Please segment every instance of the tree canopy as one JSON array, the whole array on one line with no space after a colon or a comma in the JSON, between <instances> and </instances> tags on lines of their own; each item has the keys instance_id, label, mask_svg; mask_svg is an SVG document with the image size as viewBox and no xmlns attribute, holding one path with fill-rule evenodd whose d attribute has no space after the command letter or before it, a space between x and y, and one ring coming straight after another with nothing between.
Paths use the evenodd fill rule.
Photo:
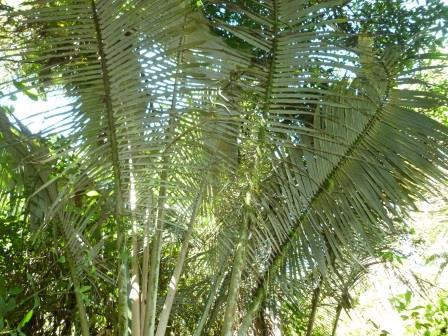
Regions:
<instances>
[{"instance_id":1,"label":"tree canopy","mask_svg":"<svg viewBox=\"0 0 448 336\"><path fill-rule=\"evenodd\" d=\"M441 1L429 0L425 6L410 7L406 1L284 0L242 1L122 0L29 0L16 7L0 2L0 172L0 333L15 335L117 335L121 336L208 335L335 335L340 313L353 305L350 292L371 263L388 261L391 243L408 231L405 219L427 194L440 194L439 187L447 182L448 156L448 129L440 116L447 100L443 83L430 83L427 73L433 74L443 68L447 56L438 51L445 41L447 7ZM38 101L54 95L64 96L66 106L52 106L40 115L57 121L33 134L7 101L21 94Z\"/></svg>"}]
</instances>

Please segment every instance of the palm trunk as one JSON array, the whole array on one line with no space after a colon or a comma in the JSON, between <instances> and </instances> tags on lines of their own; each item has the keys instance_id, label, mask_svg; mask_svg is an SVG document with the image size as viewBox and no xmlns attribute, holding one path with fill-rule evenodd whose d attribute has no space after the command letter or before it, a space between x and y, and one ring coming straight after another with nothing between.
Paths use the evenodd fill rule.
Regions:
<instances>
[{"instance_id":1,"label":"palm trunk","mask_svg":"<svg viewBox=\"0 0 448 336\"><path fill-rule=\"evenodd\" d=\"M218 319L218 316L221 312L221 307L225 304L226 298L226 293L222 291L218 296L213 306L210 317L207 322L207 324L205 328L205 334L206 336L209 329L210 329L213 323L219 320L220 323L221 319ZM223 281L223 288L227 287L230 282L230 279L231 273L227 273L226 276Z\"/></svg>"},{"instance_id":2,"label":"palm trunk","mask_svg":"<svg viewBox=\"0 0 448 336\"><path fill-rule=\"evenodd\" d=\"M332 332L331 336L335 336L336 334L338 323L340 316L340 314L342 310L342 306L343 305L339 304L336 309L336 314L332 330Z\"/></svg>"},{"instance_id":3,"label":"palm trunk","mask_svg":"<svg viewBox=\"0 0 448 336\"><path fill-rule=\"evenodd\" d=\"M148 282L149 264L150 253L149 252L149 239L150 219L153 212L152 201L152 197L150 197L151 202L148 206L148 216L145 227L144 240L143 246L144 252L143 250L142 270L142 274L141 299L140 297L141 303L140 307L141 309L140 315L140 319L144 324L147 304L146 298L147 299ZM144 336L144 329L142 324L141 326L141 331L140 336Z\"/></svg>"},{"instance_id":4,"label":"palm trunk","mask_svg":"<svg viewBox=\"0 0 448 336\"><path fill-rule=\"evenodd\" d=\"M160 184L154 237L151 246L151 252L149 273L146 308L143 333L144 336L153 336L155 331L156 309L160 264L162 245L162 236L164 223L165 205L167 194L168 172L170 165L170 157L167 151L168 147L163 154L164 154ZM175 126L175 119L174 112L176 108L179 82L180 69L180 65L182 61L182 50L178 51L177 58L177 67L171 104L167 133L168 140L172 138ZM179 43L179 49L181 49L185 37L181 37Z\"/></svg>"},{"instance_id":5,"label":"palm trunk","mask_svg":"<svg viewBox=\"0 0 448 336\"><path fill-rule=\"evenodd\" d=\"M127 256L126 252L121 254L120 261L120 265L118 279L118 287L119 291L118 304L118 318L119 336L128 336L128 279Z\"/></svg>"},{"instance_id":6,"label":"palm trunk","mask_svg":"<svg viewBox=\"0 0 448 336\"><path fill-rule=\"evenodd\" d=\"M196 328L193 336L199 336L201 335L206 323L209 314L212 306L215 301L215 297L217 293L223 282L226 272L222 271L212 284L214 284L212 289L209 295L206 305L203 310L201 317Z\"/></svg>"},{"instance_id":7,"label":"palm trunk","mask_svg":"<svg viewBox=\"0 0 448 336\"><path fill-rule=\"evenodd\" d=\"M311 305L311 310L308 321L307 328L305 336L311 336L314 325L317 310L318 306L319 298L322 284L322 280L320 280L318 285L313 291L313 293Z\"/></svg>"},{"instance_id":8,"label":"palm trunk","mask_svg":"<svg viewBox=\"0 0 448 336\"><path fill-rule=\"evenodd\" d=\"M89 324L86 310L84 302L82 298L82 294L80 290L80 285L73 261L71 256L68 251L66 254L69 268L71 274L71 278L73 283L75 296L80 320L81 332L81 336L89 336Z\"/></svg>"},{"instance_id":9,"label":"palm trunk","mask_svg":"<svg viewBox=\"0 0 448 336\"><path fill-rule=\"evenodd\" d=\"M246 212L250 204L250 194L249 191L246 195L246 203L245 212L243 215L243 221L241 227L240 238L236 249L229 287L222 331L222 336L232 336L232 331L234 320L236 314L237 300L240 285L241 277L244 267L244 263L246 255L246 247L248 240L248 230L249 214Z\"/></svg>"},{"instance_id":10,"label":"palm trunk","mask_svg":"<svg viewBox=\"0 0 448 336\"><path fill-rule=\"evenodd\" d=\"M127 196L131 213L132 233L131 267L130 288L129 298L131 305L131 332L132 336L141 336L141 319L140 315L141 311L140 302L140 297L141 293L140 286L140 276L138 252L139 251L137 222L134 216L135 209L137 208L136 183L133 171L134 167L132 158L128 159L129 171L129 193ZM128 146L129 152L132 152L132 146L130 141L128 139Z\"/></svg>"},{"instance_id":11,"label":"palm trunk","mask_svg":"<svg viewBox=\"0 0 448 336\"><path fill-rule=\"evenodd\" d=\"M267 287L262 285L263 286L258 287L255 296L252 301L250 305L246 311L246 313L242 321L238 332L238 336L246 336L249 329L255 317L262 305L264 301Z\"/></svg>"},{"instance_id":12,"label":"palm trunk","mask_svg":"<svg viewBox=\"0 0 448 336\"><path fill-rule=\"evenodd\" d=\"M255 334L261 336L268 336L271 334L269 329L270 329L267 323L266 322L265 313L266 315L264 304L263 306L260 310L259 314L255 320L254 322Z\"/></svg>"},{"instance_id":13,"label":"palm trunk","mask_svg":"<svg viewBox=\"0 0 448 336\"><path fill-rule=\"evenodd\" d=\"M185 232L180 252L171 278L169 284L168 292L164 303L162 312L160 313L159 322L156 333L156 336L164 336L168 322L171 310L178 285L187 253L188 253L190 239L193 231L193 225L195 221L199 207L200 207L202 196L202 187L194 203L192 212L187 231Z\"/></svg>"},{"instance_id":14,"label":"palm trunk","mask_svg":"<svg viewBox=\"0 0 448 336\"><path fill-rule=\"evenodd\" d=\"M148 285L147 287L149 268L149 247L145 250L143 258L142 280L141 295L141 299L140 297L141 302L140 309L141 307L140 314L140 319L143 324L141 324L140 336L144 336L144 325L146 313L147 305L147 293Z\"/></svg>"},{"instance_id":15,"label":"palm trunk","mask_svg":"<svg viewBox=\"0 0 448 336\"><path fill-rule=\"evenodd\" d=\"M156 307L159 277L162 242L162 236L164 212L164 207L166 195L166 184L167 175L165 172L162 176L162 183L165 184L161 187L161 191L159 195L159 200L158 209L156 217L156 229L151 246L150 266L149 273L147 295L146 308L143 335L146 336L154 336Z\"/></svg>"},{"instance_id":16,"label":"palm trunk","mask_svg":"<svg viewBox=\"0 0 448 336\"><path fill-rule=\"evenodd\" d=\"M133 245L132 262L131 260L132 267L131 290L130 294L132 315L132 325L131 323L132 336L140 336L141 332L140 299L140 279L138 257L138 245L136 225L134 220L133 226L132 247Z\"/></svg>"}]
</instances>

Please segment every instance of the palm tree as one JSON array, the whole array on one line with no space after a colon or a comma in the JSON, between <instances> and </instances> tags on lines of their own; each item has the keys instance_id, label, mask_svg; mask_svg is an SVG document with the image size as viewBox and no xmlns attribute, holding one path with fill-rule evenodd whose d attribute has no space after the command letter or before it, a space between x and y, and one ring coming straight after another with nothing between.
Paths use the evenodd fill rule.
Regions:
<instances>
[{"instance_id":1,"label":"palm tree","mask_svg":"<svg viewBox=\"0 0 448 336\"><path fill-rule=\"evenodd\" d=\"M34 136L2 107L0 117L3 165L11 174L20 168L23 173L13 177L23 190L23 211L35 225L34 239L50 240L66 258L78 310L69 328L84 336L102 332L109 325L117 335L162 336L170 331L175 334L240 335L267 332L276 324L285 332L302 331L311 336L319 301L338 290L343 298L348 288L345 280L366 256L375 256L384 243L402 229L400 221L425 193L436 191L435 183L446 182L448 129L420 113L425 109L446 103L444 97L415 90L416 74L424 69L411 67L396 46L377 51L369 34L352 37L339 28L340 18L328 14L346 1L297 1L275 0L255 2L209 1L203 7L179 0L47 0L33 0L6 14L6 22L15 22L1 50L3 62L20 61L12 78L1 83L3 89L14 84L18 90L36 89L43 94L64 92L69 104L52 113L65 121ZM65 142L58 148L49 150L47 141L62 132ZM209 12L220 5L230 19L225 20ZM95 315L95 296L105 309L100 317ZM96 289L89 301L85 293L87 282ZM60 169L56 169L64 156L72 158ZM307 312L304 316L295 308L302 306ZM421 53L420 60L436 57Z\"/></svg>"}]
</instances>

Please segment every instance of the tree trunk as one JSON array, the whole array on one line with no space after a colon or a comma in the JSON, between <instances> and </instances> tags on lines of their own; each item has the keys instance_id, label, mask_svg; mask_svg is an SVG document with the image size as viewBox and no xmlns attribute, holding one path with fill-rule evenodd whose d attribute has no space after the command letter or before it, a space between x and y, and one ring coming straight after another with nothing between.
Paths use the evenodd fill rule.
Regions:
<instances>
[{"instance_id":1,"label":"tree trunk","mask_svg":"<svg viewBox=\"0 0 448 336\"><path fill-rule=\"evenodd\" d=\"M226 272L222 271L221 272L215 279L213 283L213 288L212 288L210 293L206 304L202 312L202 314L201 319L200 319L196 328L193 336L199 336L201 335L204 328L211 309L213 304L215 301L215 297L224 280Z\"/></svg>"},{"instance_id":2,"label":"tree trunk","mask_svg":"<svg viewBox=\"0 0 448 336\"><path fill-rule=\"evenodd\" d=\"M180 252L178 257L176 263L172 276L169 283L168 291L163 308L162 312L160 313L159 322L156 332L156 336L164 336L168 322L170 314L177 288L188 251L190 239L193 231L193 226L196 219L197 213L201 203L202 197L202 186L194 203L192 212L187 231L185 232Z\"/></svg>"},{"instance_id":3,"label":"tree trunk","mask_svg":"<svg viewBox=\"0 0 448 336\"><path fill-rule=\"evenodd\" d=\"M336 309L336 314L332 330L332 332L331 336L335 336L336 334L338 323L340 316L340 314L342 310L342 306L343 305L339 304Z\"/></svg>"},{"instance_id":4,"label":"tree trunk","mask_svg":"<svg viewBox=\"0 0 448 336\"><path fill-rule=\"evenodd\" d=\"M322 284L322 280L320 280L318 286L314 289L312 298L311 307L311 311L309 315L309 318L306 332L305 336L311 336L314 325L317 310L318 306L320 293Z\"/></svg>"},{"instance_id":5,"label":"tree trunk","mask_svg":"<svg viewBox=\"0 0 448 336\"><path fill-rule=\"evenodd\" d=\"M247 212L250 205L250 192L247 192L246 197L246 206L244 207L244 211L240 234L240 238L237 245L234 259L229 287L222 331L222 336L232 336L232 331L237 305L237 298L239 290L242 272L243 272L246 253L246 247L248 240L248 231L249 215Z\"/></svg>"},{"instance_id":6,"label":"tree trunk","mask_svg":"<svg viewBox=\"0 0 448 336\"><path fill-rule=\"evenodd\" d=\"M70 271L74 289L79 316L80 319L81 333L82 336L90 336L89 329L89 324L86 310L84 302L82 298L82 294L80 290L80 285L74 264L71 256L66 252L67 260Z\"/></svg>"},{"instance_id":7,"label":"tree trunk","mask_svg":"<svg viewBox=\"0 0 448 336\"><path fill-rule=\"evenodd\" d=\"M162 245L162 236L164 223L165 205L167 194L168 172L170 168L170 157L166 147L164 154L161 177L160 178L160 186L159 190L156 220L154 237L151 246L151 251L146 308L143 333L144 336L153 336L155 331L156 309L160 264ZM181 48L184 42L184 37L182 36L179 41L179 51L176 58L177 67L169 115L167 134L168 141L167 142L168 146L174 133L175 125L175 118L174 113L176 109L180 70L180 65L182 62L182 52Z\"/></svg>"}]
</instances>

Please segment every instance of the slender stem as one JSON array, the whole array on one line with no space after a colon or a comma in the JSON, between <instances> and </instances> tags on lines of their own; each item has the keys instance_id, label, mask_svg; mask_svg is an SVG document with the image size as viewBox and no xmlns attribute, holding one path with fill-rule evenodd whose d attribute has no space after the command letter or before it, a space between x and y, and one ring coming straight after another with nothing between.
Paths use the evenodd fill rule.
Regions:
<instances>
[{"instance_id":1,"label":"slender stem","mask_svg":"<svg viewBox=\"0 0 448 336\"><path fill-rule=\"evenodd\" d=\"M156 217L156 229L151 246L150 267L149 271L147 295L146 308L143 335L146 336L150 336L154 335L157 297L161 255L163 222L164 216L164 207L166 195L166 184L167 174L165 169L161 179L163 184L159 193L158 209Z\"/></svg>"},{"instance_id":2,"label":"slender stem","mask_svg":"<svg viewBox=\"0 0 448 336\"><path fill-rule=\"evenodd\" d=\"M81 333L82 336L90 336L89 329L89 324L86 310L85 306L80 289L80 285L73 261L71 256L69 252L66 253L67 261L71 275L71 278L73 283L75 296L80 319Z\"/></svg>"},{"instance_id":3,"label":"slender stem","mask_svg":"<svg viewBox=\"0 0 448 336\"><path fill-rule=\"evenodd\" d=\"M100 25L100 20L98 15L98 11L96 7L95 0L91 0L91 4L93 15L93 19L95 27L100 61L102 70L102 76L104 91L104 102L107 115L108 129L108 133L107 135L110 141L111 153L114 176L115 192L116 203L115 203L117 215L121 215L123 208L121 183L120 176L121 177L118 150L118 146L116 136L116 131L115 120L113 110L110 79L106 61L106 56L103 43L102 31ZM123 232L117 232L122 238ZM121 217L120 219L119 225L121 222Z\"/></svg>"},{"instance_id":4,"label":"slender stem","mask_svg":"<svg viewBox=\"0 0 448 336\"><path fill-rule=\"evenodd\" d=\"M188 228L184 235L182 244L180 252L178 257L176 263L172 276L169 283L168 291L162 311L160 314L158 326L156 332L156 336L164 336L170 315L171 311L178 285L185 261L189 248L190 239L192 235L194 222L195 222L197 215L201 202L203 189L201 188L196 199L194 203L192 212L188 226Z\"/></svg>"},{"instance_id":5,"label":"slender stem","mask_svg":"<svg viewBox=\"0 0 448 336\"><path fill-rule=\"evenodd\" d=\"M162 236L164 224L165 206L167 195L168 173L170 166L170 155L169 151L164 151L164 153L158 198L158 202L156 220L155 231L151 247L150 267L149 272L147 296L146 308L143 333L144 336L153 336L155 331L156 310L161 253L162 247ZM182 61L182 52L181 48L184 41L184 35L179 39L179 51L177 55L177 67L173 92L169 116L167 135L168 140L167 144L174 134L175 122L175 113L177 102L177 98L181 65Z\"/></svg>"},{"instance_id":6,"label":"slender stem","mask_svg":"<svg viewBox=\"0 0 448 336\"><path fill-rule=\"evenodd\" d=\"M243 319L238 332L238 336L246 336L247 333L251 325L253 320L263 304L268 287L268 281L263 281L261 285L259 286L245 315ZM275 269L277 269L278 261L275 260L271 267L276 266ZM267 275L264 279L270 279ZM276 259L279 260L281 259Z\"/></svg>"},{"instance_id":7,"label":"slender stem","mask_svg":"<svg viewBox=\"0 0 448 336\"><path fill-rule=\"evenodd\" d=\"M225 303L226 299L226 295L225 288L227 288L230 281L231 273L227 272L223 281L223 285L222 286L223 290L221 290L215 302L214 302L212 310L209 318L205 327L205 335L207 335L207 333L214 323L218 321L220 322L223 319L218 317L221 312L221 308Z\"/></svg>"},{"instance_id":8,"label":"slender stem","mask_svg":"<svg viewBox=\"0 0 448 336\"><path fill-rule=\"evenodd\" d=\"M226 274L226 272L222 271L213 283L213 286L208 298L206 305L203 310L202 313L201 319L200 319L196 328L193 336L199 336L201 335L206 323L208 317L212 306L215 301L215 297L223 282Z\"/></svg>"},{"instance_id":9,"label":"slender stem","mask_svg":"<svg viewBox=\"0 0 448 336\"><path fill-rule=\"evenodd\" d=\"M273 0L273 16L274 22L272 30L272 34L273 38L270 52L271 56L267 78L266 88L265 93L263 111L263 117L267 119L271 103L271 97L273 85L273 81L275 69L275 59L277 52L278 44L277 40L278 36L279 25L278 20L278 7L277 0ZM239 330L238 335L242 335L245 336L252 322L260 308L263 302L266 288L265 286L263 290L257 293L252 305L250 306L250 310L246 313Z\"/></svg>"},{"instance_id":10,"label":"slender stem","mask_svg":"<svg viewBox=\"0 0 448 336\"><path fill-rule=\"evenodd\" d=\"M322 280L320 280L318 286L313 290L313 294L311 304L311 312L310 312L305 336L311 336L315 320L319 300L320 292L321 292Z\"/></svg>"},{"instance_id":11,"label":"slender stem","mask_svg":"<svg viewBox=\"0 0 448 336\"><path fill-rule=\"evenodd\" d=\"M142 322L141 325L141 335L139 336L144 336L144 324L147 305L148 276L149 272L149 259L150 255L149 251L150 245L149 246L150 230L150 220L153 212L152 201L152 194L150 194L150 202L148 206L148 215L146 221L144 236L143 248L142 273L141 278L142 276L141 299L141 309L140 318Z\"/></svg>"},{"instance_id":12,"label":"slender stem","mask_svg":"<svg viewBox=\"0 0 448 336\"><path fill-rule=\"evenodd\" d=\"M339 304L336 309L336 314L332 330L332 332L331 336L335 336L336 334L338 323L342 309L342 305L340 304Z\"/></svg>"},{"instance_id":13,"label":"slender stem","mask_svg":"<svg viewBox=\"0 0 448 336\"><path fill-rule=\"evenodd\" d=\"M128 329L128 283L127 252L122 252L120 259L121 264L120 265L118 277L118 285L119 293L118 302L119 332L118 330L120 336L127 336L129 332Z\"/></svg>"},{"instance_id":14,"label":"slender stem","mask_svg":"<svg viewBox=\"0 0 448 336\"><path fill-rule=\"evenodd\" d=\"M140 277L138 257L138 244L136 223L134 219L133 224L132 247L133 247L131 264L132 266L131 289L130 295L131 303L132 319L131 324L132 336L140 336L141 332L140 299Z\"/></svg>"},{"instance_id":15,"label":"slender stem","mask_svg":"<svg viewBox=\"0 0 448 336\"><path fill-rule=\"evenodd\" d=\"M152 194L150 194L150 202L148 206L148 216L145 227L144 240L144 248L142 264L142 276L141 299L141 313L140 317L144 324L146 311L147 303L148 277L149 271L149 260L150 256L149 249L149 244L150 220L153 212L152 201ZM141 336L144 336L144 329L142 324L141 327Z\"/></svg>"},{"instance_id":16,"label":"slender stem","mask_svg":"<svg viewBox=\"0 0 448 336\"><path fill-rule=\"evenodd\" d=\"M268 336L270 335L270 331L267 322L266 324L265 313L265 309L264 304L262 308L261 308L257 317L255 320L254 327L254 333L261 336Z\"/></svg>"},{"instance_id":17,"label":"slender stem","mask_svg":"<svg viewBox=\"0 0 448 336\"><path fill-rule=\"evenodd\" d=\"M265 92L263 111L263 116L266 118L269 112L270 107L271 103L271 98L273 86L273 81L275 70L275 58L277 54L277 50L278 44L277 40L278 30L278 15L277 0L273 0L273 10L274 22L273 26L272 31L273 36L271 49L270 51L271 57L270 61L268 74L267 79L267 84Z\"/></svg>"},{"instance_id":18,"label":"slender stem","mask_svg":"<svg viewBox=\"0 0 448 336\"><path fill-rule=\"evenodd\" d=\"M224 315L224 320L222 330L222 336L230 336L233 334L232 327L233 329L234 318L236 314L237 298L239 290L241 277L243 271L246 254L246 248L248 240L248 228L249 216L248 212L250 203L250 193L248 192L246 196L246 207L243 216L243 220L240 231L240 237L236 249L228 293L226 308Z\"/></svg>"}]
</instances>

